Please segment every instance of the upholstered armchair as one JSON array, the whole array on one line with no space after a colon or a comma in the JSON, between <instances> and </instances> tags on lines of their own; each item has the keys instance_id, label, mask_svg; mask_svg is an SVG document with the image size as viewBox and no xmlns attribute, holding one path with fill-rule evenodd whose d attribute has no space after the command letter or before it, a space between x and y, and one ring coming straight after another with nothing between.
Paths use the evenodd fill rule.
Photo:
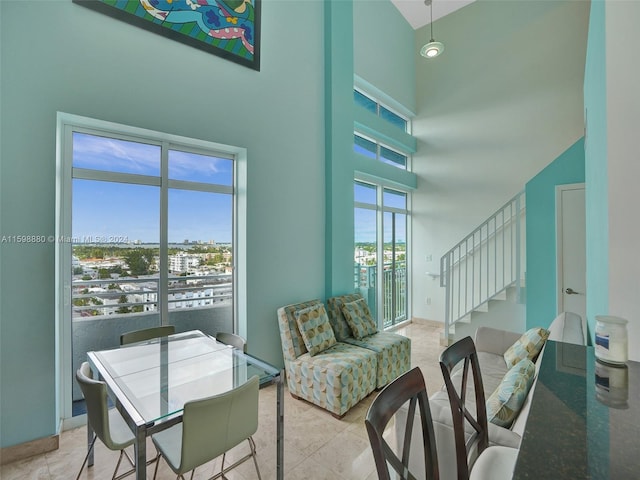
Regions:
<instances>
[{"instance_id":1,"label":"upholstered armchair","mask_svg":"<svg viewBox=\"0 0 640 480\"><path fill-rule=\"evenodd\" d=\"M303 399L329 411L339 418L376 388L377 368L377 356L374 351L343 342L326 342L325 348L311 354L308 349L299 327L300 313L314 307L324 312L324 305L318 299L279 308L277 312L288 388L293 397ZM333 335L329 326L326 332Z\"/></svg>"},{"instance_id":2,"label":"upholstered armchair","mask_svg":"<svg viewBox=\"0 0 640 480\"><path fill-rule=\"evenodd\" d=\"M337 341L365 348L376 353L377 361L376 389L380 389L399 376L410 370L411 366L411 343L410 338L391 332L378 331L371 335L365 336L359 339L354 336L352 329L347 322L343 313L343 306L348 303L357 301L363 298L359 293L354 293L330 298L327 300L328 314Z\"/></svg>"}]
</instances>

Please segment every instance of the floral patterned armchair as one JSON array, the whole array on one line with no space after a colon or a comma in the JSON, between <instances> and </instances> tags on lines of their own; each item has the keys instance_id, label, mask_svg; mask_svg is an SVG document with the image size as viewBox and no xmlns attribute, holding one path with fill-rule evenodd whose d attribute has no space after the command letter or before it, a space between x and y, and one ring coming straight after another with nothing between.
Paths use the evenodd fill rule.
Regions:
<instances>
[{"instance_id":1,"label":"floral patterned armchair","mask_svg":"<svg viewBox=\"0 0 640 480\"><path fill-rule=\"evenodd\" d=\"M358 293L328 298L327 303L329 319L336 337L337 341L365 348L376 353L377 361L376 389L380 389L399 376L411 369L411 342L409 338L396 333L380 331L359 339L354 337L352 330L345 318L343 311L343 305L364 298Z\"/></svg>"},{"instance_id":2,"label":"floral patterned armchair","mask_svg":"<svg viewBox=\"0 0 640 480\"><path fill-rule=\"evenodd\" d=\"M341 417L352 407L368 395L376 388L377 368L377 356L375 352L352 344L334 341L329 347L323 342L324 349L311 356L299 327L299 320L303 311L323 306L319 299L280 307L277 312L288 388L293 397L305 400L327 410L337 417Z\"/></svg>"}]
</instances>

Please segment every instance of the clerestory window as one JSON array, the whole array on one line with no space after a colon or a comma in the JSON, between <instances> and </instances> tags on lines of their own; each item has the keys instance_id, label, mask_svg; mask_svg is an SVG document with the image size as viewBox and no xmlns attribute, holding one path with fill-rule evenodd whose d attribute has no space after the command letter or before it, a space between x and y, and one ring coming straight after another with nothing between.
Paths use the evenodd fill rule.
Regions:
<instances>
[{"instance_id":1,"label":"clerestory window","mask_svg":"<svg viewBox=\"0 0 640 480\"><path fill-rule=\"evenodd\" d=\"M354 151L369 158L381 161L406 171L408 163L408 156L401 153L374 140L368 138L356 132L354 135Z\"/></svg>"},{"instance_id":2,"label":"clerestory window","mask_svg":"<svg viewBox=\"0 0 640 480\"><path fill-rule=\"evenodd\" d=\"M372 113L373 113L390 124L400 129L405 132L409 132L409 121L404 117L394 111L377 100L354 88L354 100L356 104L361 106Z\"/></svg>"}]
</instances>

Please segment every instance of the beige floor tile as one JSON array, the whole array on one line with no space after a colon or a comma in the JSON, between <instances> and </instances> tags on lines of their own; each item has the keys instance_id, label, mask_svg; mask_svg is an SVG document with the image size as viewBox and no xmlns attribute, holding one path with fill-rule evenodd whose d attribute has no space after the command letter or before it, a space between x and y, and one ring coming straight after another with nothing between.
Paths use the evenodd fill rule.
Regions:
<instances>
[{"instance_id":1,"label":"beige floor tile","mask_svg":"<svg viewBox=\"0 0 640 480\"><path fill-rule=\"evenodd\" d=\"M340 478L356 480L364 480L371 472L375 468L372 453L368 441L358 435L351 432L346 431L337 435L329 442L312 454L310 458L323 465L335 473L336 478Z\"/></svg>"},{"instance_id":2,"label":"beige floor tile","mask_svg":"<svg viewBox=\"0 0 640 480\"><path fill-rule=\"evenodd\" d=\"M23 460L18 461L5 465L0 468L0 477L3 480L49 480L50 476L47 463L44 455L38 455L38 456Z\"/></svg>"},{"instance_id":3,"label":"beige floor tile","mask_svg":"<svg viewBox=\"0 0 640 480\"><path fill-rule=\"evenodd\" d=\"M307 458L295 468L284 473L285 480L336 480L343 477L336 477L336 473L330 469L325 465L319 463L312 458Z\"/></svg>"},{"instance_id":4,"label":"beige floor tile","mask_svg":"<svg viewBox=\"0 0 640 480\"><path fill-rule=\"evenodd\" d=\"M374 392L364 399L340 419L307 402L295 399L289 394L285 386L284 402L285 416L285 445L284 462L285 480L375 480L377 476L364 423L367 410L378 392ZM0 470L0 479L5 480L66 480L75 478L87 450L86 427L81 427L73 430L62 432L59 450L2 466ZM443 349L439 344L441 329L421 324L410 324L397 331L412 338L412 366L419 366L424 376L429 395L441 388L443 383L438 361L440 353ZM260 391L259 416L259 427L254 437L257 447L257 458L263 480L274 480L276 471L276 403L277 391L275 386L270 386ZM110 480L119 452L112 452L98 441L96 445L95 466L85 470L81 478L85 480ZM253 480L257 478L253 461L249 460L226 475L229 480ZM219 470L221 462L219 458L197 469L194 479L200 480L208 478ZM175 480L175 475L165 462L160 462L158 480ZM228 453L228 462L233 462L249 450L245 443ZM150 459L155 455L155 450L150 440L147 444L147 453ZM152 478L155 465L147 467L148 478ZM119 471L127 470L124 461ZM385 436L393 435L393 430L388 430Z\"/></svg>"}]
</instances>

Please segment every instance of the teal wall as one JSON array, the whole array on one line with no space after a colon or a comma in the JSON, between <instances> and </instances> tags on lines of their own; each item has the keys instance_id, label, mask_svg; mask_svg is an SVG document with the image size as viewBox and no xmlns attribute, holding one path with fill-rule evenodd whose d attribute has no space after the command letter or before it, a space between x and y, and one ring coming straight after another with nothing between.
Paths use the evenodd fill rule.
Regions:
<instances>
[{"instance_id":1,"label":"teal wall","mask_svg":"<svg viewBox=\"0 0 640 480\"><path fill-rule=\"evenodd\" d=\"M410 116L415 103L414 32L390 1L365 2L346 0L324 2L325 28L325 156L326 196L325 239L325 297L353 292L353 250L354 242L353 181L355 172L363 172L389 184L407 188L416 188L416 175L370 159L357 158L353 151L353 130L357 128L379 140L409 153L415 151L415 139L407 134L389 126L376 117L353 105L353 88L355 84L402 114Z\"/></svg>"},{"instance_id":2,"label":"teal wall","mask_svg":"<svg viewBox=\"0 0 640 480\"><path fill-rule=\"evenodd\" d=\"M271 0L262 5L262 71L258 72L68 2L0 2L1 120L1 235L54 235L55 222L56 111L61 111L209 141L247 147L247 295L239 301L245 303L249 351L268 361L283 364L275 309L285 304L323 296L325 256L324 230L325 194L323 99L323 2ZM0 446L6 447L57 433L56 349L54 244L13 245L4 243L1 247L0 296Z\"/></svg>"},{"instance_id":3,"label":"teal wall","mask_svg":"<svg viewBox=\"0 0 640 480\"><path fill-rule=\"evenodd\" d=\"M368 49L353 57L353 2L340 0L327 7L328 2L273 0L263 3L260 73L78 6L70 2L0 2L0 137L0 198L1 204L0 235L54 235L55 223L56 115L58 111L247 148L246 223L246 298L240 298L250 353L282 366L282 355L275 311L279 306L353 289L353 216L352 93L355 61L369 81L411 109L415 95L412 51L396 56L394 51L414 37L412 31L389 2L356 2L359 15L367 3L373 6L366 23L360 24L358 35L376 39L382 22L387 26L388 39L379 38L377 55L394 65L371 63ZM0 448L58 433L57 328L55 321L54 244L20 246L3 244L0 251ZM33 35L33 41L25 41L25 24Z\"/></svg>"},{"instance_id":4,"label":"teal wall","mask_svg":"<svg viewBox=\"0 0 640 480\"><path fill-rule=\"evenodd\" d=\"M526 198L526 246L527 250L526 273L526 290L527 294L526 317L526 328L537 326L548 326L557 314L556 281L556 219L555 190L556 185L585 182L584 140L580 139L527 183L525 188Z\"/></svg>"},{"instance_id":5,"label":"teal wall","mask_svg":"<svg viewBox=\"0 0 640 480\"><path fill-rule=\"evenodd\" d=\"M416 105L414 31L392 3L388 0L376 1L353 1L353 12L354 73L361 79L376 88L375 94L382 93L381 101L387 96L407 109L404 113L415 111Z\"/></svg>"},{"instance_id":6,"label":"teal wall","mask_svg":"<svg viewBox=\"0 0 640 480\"><path fill-rule=\"evenodd\" d=\"M609 207L608 186L607 151L608 147L607 133L605 27L605 0L592 0L591 5L584 86L584 97L586 126L585 157L586 185L586 225L587 283L588 287L587 304L587 319L590 331L594 331L596 314L609 311L609 228L608 211Z\"/></svg>"},{"instance_id":7,"label":"teal wall","mask_svg":"<svg viewBox=\"0 0 640 480\"><path fill-rule=\"evenodd\" d=\"M351 0L342 0L333 2L324 2L325 20L325 162L326 186L325 248L326 254L325 297L354 292L353 274L354 218L353 210L354 198L353 180L354 170L352 155L354 111L353 94L353 5Z\"/></svg>"},{"instance_id":8,"label":"teal wall","mask_svg":"<svg viewBox=\"0 0 640 480\"><path fill-rule=\"evenodd\" d=\"M366 2L356 0L353 4L354 15L353 22L353 37L355 85L387 106L410 119L415 118L416 93L414 40L416 34L409 24L390 1ZM354 113L354 123L352 128L408 155L414 154L417 149L417 139L410 134L402 131L357 104ZM352 153L356 176L377 180L382 183L406 190L416 189L417 179L415 174L357 154Z\"/></svg>"}]
</instances>

